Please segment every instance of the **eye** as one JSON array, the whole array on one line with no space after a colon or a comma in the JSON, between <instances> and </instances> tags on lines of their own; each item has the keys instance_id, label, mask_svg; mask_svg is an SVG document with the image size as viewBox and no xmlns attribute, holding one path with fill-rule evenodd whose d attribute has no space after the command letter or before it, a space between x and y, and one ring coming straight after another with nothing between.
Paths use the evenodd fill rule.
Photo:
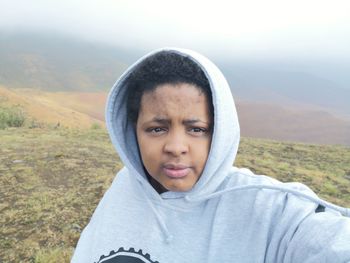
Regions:
<instances>
[{"instance_id":1,"label":"eye","mask_svg":"<svg viewBox=\"0 0 350 263\"><path fill-rule=\"evenodd\" d=\"M190 129L194 132L205 132L206 130L202 128L195 127L195 128Z\"/></svg>"},{"instance_id":2,"label":"eye","mask_svg":"<svg viewBox=\"0 0 350 263\"><path fill-rule=\"evenodd\" d=\"M154 128L150 131L157 133L158 133L164 130L164 129L157 127L155 128Z\"/></svg>"},{"instance_id":3,"label":"eye","mask_svg":"<svg viewBox=\"0 0 350 263\"><path fill-rule=\"evenodd\" d=\"M208 129L200 127L190 127L189 130L190 133L194 135L199 136L205 134L206 134L208 133Z\"/></svg>"},{"instance_id":4,"label":"eye","mask_svg":"<svg viewBox=\"0 0 350 263\"><path fill-rule=\"evenodd\" d=\"M166 132L166 128L158 127L149 127L151 128L147 128L146 131L148 133L154 134L156 135L161 134L165 132Z\"/></svg>"}]
</instances>

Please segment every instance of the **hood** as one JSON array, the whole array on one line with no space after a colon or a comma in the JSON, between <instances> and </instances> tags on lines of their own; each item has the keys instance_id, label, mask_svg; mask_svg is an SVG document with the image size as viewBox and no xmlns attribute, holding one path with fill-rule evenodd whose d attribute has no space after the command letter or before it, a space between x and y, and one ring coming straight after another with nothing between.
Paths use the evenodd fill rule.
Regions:
<instances>
[{"instance_id":1,"label":"hood","mask_svg":"<svg viewBox=\"0 0 350 263\"><path fill-rule=\"evenodd\" d=\"M154 196L160 196L149 183L143 168L141 158L139 154L135 130L132 123L128 121L126 104L127 100L126 83L128 77L138 64L148 57L159 52L164 51L178 54L189 58L197 64L204 72L209 81L211 89L214 111L214 122L211 146L206 165L200 178L192 189L188 192L173 192L169 191L161 194L162 197L171 198L177 198L185 196L192 197L207 195L215 192L228 174L233 163L236 155L240 138L240 131L237 114L231 92L228 83L219 69L207 58L193 51L189 50L174 48L164 48L152 52L142 57L127 69L124 73L116 82L110 92L107 100L106 111L106 122L108 131L113 144L124 164L141 184Z\"/></svg>"}]
</instances>

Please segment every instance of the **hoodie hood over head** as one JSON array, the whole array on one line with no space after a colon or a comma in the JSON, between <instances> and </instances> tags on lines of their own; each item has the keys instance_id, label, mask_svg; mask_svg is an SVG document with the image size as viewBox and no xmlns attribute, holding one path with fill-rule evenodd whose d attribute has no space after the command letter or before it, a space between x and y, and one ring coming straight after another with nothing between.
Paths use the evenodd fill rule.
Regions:
<instances>
[{"instance_id":1,"label":"hoodie hood over head","mask_svg":"<svg viewBox=\"0 0 350 263\"><path fill-rule=\"evenodd\" d=\"M138 148L134 125L127 118L127 85L126 81L133 70L145 59L161 51L173 53L189 58L197 64L204 72L209 82L212 94L212 101L214 109L214 122L211 147L205 168L199 180L191 190L187 192L166 192L161 195L167 198L177 198L185 196L190 197L204 196L215 192L227 175L232 165L236 155L240 138L240 131L237 114L231 92L228 84L221 72L212 62L205 57L193 51L189 50L174 48L164 48L152 52L141 58L126 70L124 74L118 79L109 94L106 109L106 121L108 130L112 141L123 162L127 168L133 171L139 182L154 196L158 194L152 188L144 172L142 163Z\"/></svg>"}]
</instances>

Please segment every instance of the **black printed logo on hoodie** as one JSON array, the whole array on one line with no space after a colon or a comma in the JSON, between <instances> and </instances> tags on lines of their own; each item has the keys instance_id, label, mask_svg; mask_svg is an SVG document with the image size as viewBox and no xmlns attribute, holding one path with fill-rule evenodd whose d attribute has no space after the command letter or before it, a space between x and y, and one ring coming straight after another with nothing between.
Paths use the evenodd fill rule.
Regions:
<instances>
[{"instance_id":1,"label":"black printed logo on hoodie","mask_svg":"<svg viewBox=\"0 0 350 263\"><path fill-rule=\"evenodd\" d=\"M160 263L157 261L153 261L150 259L150 255L148 253L144 254L143 254L141 248L140 250L136 252L134 248L130 248L129 250L126 250L122 247L115 252L113 249L108 256L102 255L98 261L94 263Z\"/></svg>"}]
</instances>

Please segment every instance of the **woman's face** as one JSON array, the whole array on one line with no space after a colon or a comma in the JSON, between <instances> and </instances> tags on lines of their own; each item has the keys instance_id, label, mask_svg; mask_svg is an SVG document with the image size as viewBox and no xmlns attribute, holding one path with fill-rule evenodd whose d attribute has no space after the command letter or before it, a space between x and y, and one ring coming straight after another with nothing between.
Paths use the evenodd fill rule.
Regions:
<instances>
[{"instance_id":1,"label":"woman's face","mask_svg":"<svg viewBox=\"0 0 350 263\"><path fill-rule=\"evenodd\" d=\"M180 192L189 190L193 187L200 177L203 171L209 152L211 141L211 133L212 123L207 96L195 86L187 83L181 83L179 84L166 84L158 86L155 90L143 94L141 101L141 105L136 127L137 138L142 160L145 168L151 177L163 187L160 192L168 190Z\"/></svg>"}]
</instances>

